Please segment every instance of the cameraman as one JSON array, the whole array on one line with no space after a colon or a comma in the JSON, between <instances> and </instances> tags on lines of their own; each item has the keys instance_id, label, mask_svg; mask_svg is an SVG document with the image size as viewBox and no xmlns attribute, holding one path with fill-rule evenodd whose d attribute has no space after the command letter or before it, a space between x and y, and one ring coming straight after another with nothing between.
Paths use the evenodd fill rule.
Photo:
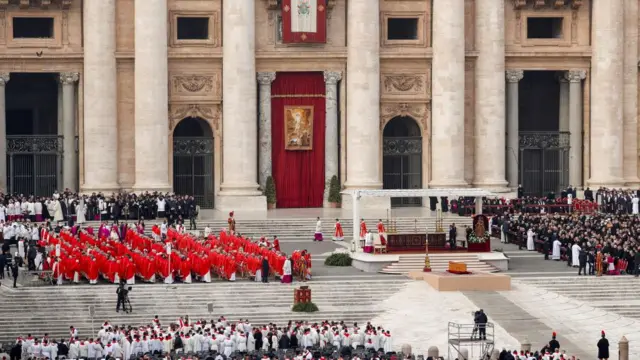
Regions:
<instances>
[{"instance_id":1,"label":"cameraman","mask_svg":"<svg viewBox=\"0 0 640 360\"><path fill-rule=\"evenodd\" d=\"M488 319L486 315L483 310L483 309L478 310L480 311L475 312L474 317L475 328L478 329L479 335L479 339L484 340L486 340L486 325L488 321Z\"/></svg>"},{"instance_id":2,"label":"cameraman","mask_svg":"<svg viewBox=\"0 0 640 360\"><path fill-rule=\"evenodd\" d=\"M123 310L124 311L126 312L125 301L128 296L128 289L125 287L126 283L124 280L121 280L117 290L116 292L117 294L117 303L116 312L119 312L121 305Z\"/></svg>"}]
</instances>

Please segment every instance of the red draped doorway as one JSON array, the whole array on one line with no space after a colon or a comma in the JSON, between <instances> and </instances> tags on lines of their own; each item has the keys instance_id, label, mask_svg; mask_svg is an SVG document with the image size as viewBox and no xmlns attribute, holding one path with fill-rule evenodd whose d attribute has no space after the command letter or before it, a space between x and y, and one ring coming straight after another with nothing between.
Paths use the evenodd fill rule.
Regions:
<instances>
[{"instance_id":1,"label":"red draped doorway","mask_svg":"<svg viewBox=\"0 0 640 360\"><path fill-rule=\"evenodd\" d=\"M276 191L276 204L278 208L303 208L323 206L325 138L325 84L323 74L319 72L278 72L272 86L272 168Z\"/></svg>"}]
</instances>

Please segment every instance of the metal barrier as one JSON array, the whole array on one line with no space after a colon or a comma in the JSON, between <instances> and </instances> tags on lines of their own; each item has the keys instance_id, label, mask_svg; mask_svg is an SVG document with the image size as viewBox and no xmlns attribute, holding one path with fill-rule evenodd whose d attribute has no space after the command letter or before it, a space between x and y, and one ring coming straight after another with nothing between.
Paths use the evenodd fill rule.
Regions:
<instances>
[{"instance_id":1,"label":"metal barrier","mask_svg":"<svg viewBox=\"0 0 640 360\"><path fill-rule=\"evenodd\" d=\"M449 359L461 358L472 359L484 359L493 351L494 345L494 324L489 322L484 325L486 334L484 338L480 338L479 324L463 324L448 322L448 355ZM474 316L473 312L470 316Z\"/></svg>"}]
</instances>

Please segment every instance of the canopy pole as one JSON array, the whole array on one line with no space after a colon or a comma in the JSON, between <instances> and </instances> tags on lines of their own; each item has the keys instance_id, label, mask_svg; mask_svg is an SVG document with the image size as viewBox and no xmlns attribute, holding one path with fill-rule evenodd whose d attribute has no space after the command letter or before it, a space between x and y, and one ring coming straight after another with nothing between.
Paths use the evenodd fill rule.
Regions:
<instances>
[{"instance_id":1,"label":"canopy pole","mask_svg":"<svg viewBox=\"0 0 640 360\"><path fill-rule=\"evenodd\" d=\"M360 212L359 205L360 195L359 191L356 190L352 192L352 202L353 218L352 229L353 233L351 251L354 252L358 251L359 236L360 220Z\"/></svg>"}]
</instances>

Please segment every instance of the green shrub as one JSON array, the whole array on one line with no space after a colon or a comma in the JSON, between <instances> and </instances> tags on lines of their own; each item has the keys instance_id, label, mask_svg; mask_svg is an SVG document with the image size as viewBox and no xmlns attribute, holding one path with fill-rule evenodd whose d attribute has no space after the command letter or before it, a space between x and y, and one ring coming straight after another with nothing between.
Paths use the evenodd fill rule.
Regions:
<instances>
[{"instance_id":1,"label":"green shrub","mask_svg":"<svg viewBox=\"0 0 640 360\"><path fill-rule=\"evenodd\" d=\"M328 266L351 266L352 260L352 259L348 253L334 253L325 259L325 260L324 264Z\"/></svg>"},{"instance_id":2,"label":"green shrub","mask_svg":"<svg viewBox=\"0 0 640 360\"><path fill-rule=\"evenodd\" d=\"M273 176L268 176L266 180L265 190L265 194L266 198L268 204L275 204L276 202L276 190L274 181L272 177Z\"/></svg>"},{"instance_id":3,"label":"green shrub","mask_svg":"<svg viewBox=\"0 0 640 360\"><path fill-rule=\"evenodd\" d=\"M293 304L292 311L295 312L304 312L308 313L315 312L319 311L318 307L312 302L307 302L309 303L298 303L294 305Z\"/></svg>"},{"instance_id":4,"label":"green shrub","mask_svg":"<svg viewBox=\"0 0 640 360\"><path fill-rule=\"evenodd\" d=\"M341 190L339 181L337 176L335 175L331 177L329 188L328 202L334 203L341 204L342 199L341 198Z\"/></svg>"}]
</instances>

